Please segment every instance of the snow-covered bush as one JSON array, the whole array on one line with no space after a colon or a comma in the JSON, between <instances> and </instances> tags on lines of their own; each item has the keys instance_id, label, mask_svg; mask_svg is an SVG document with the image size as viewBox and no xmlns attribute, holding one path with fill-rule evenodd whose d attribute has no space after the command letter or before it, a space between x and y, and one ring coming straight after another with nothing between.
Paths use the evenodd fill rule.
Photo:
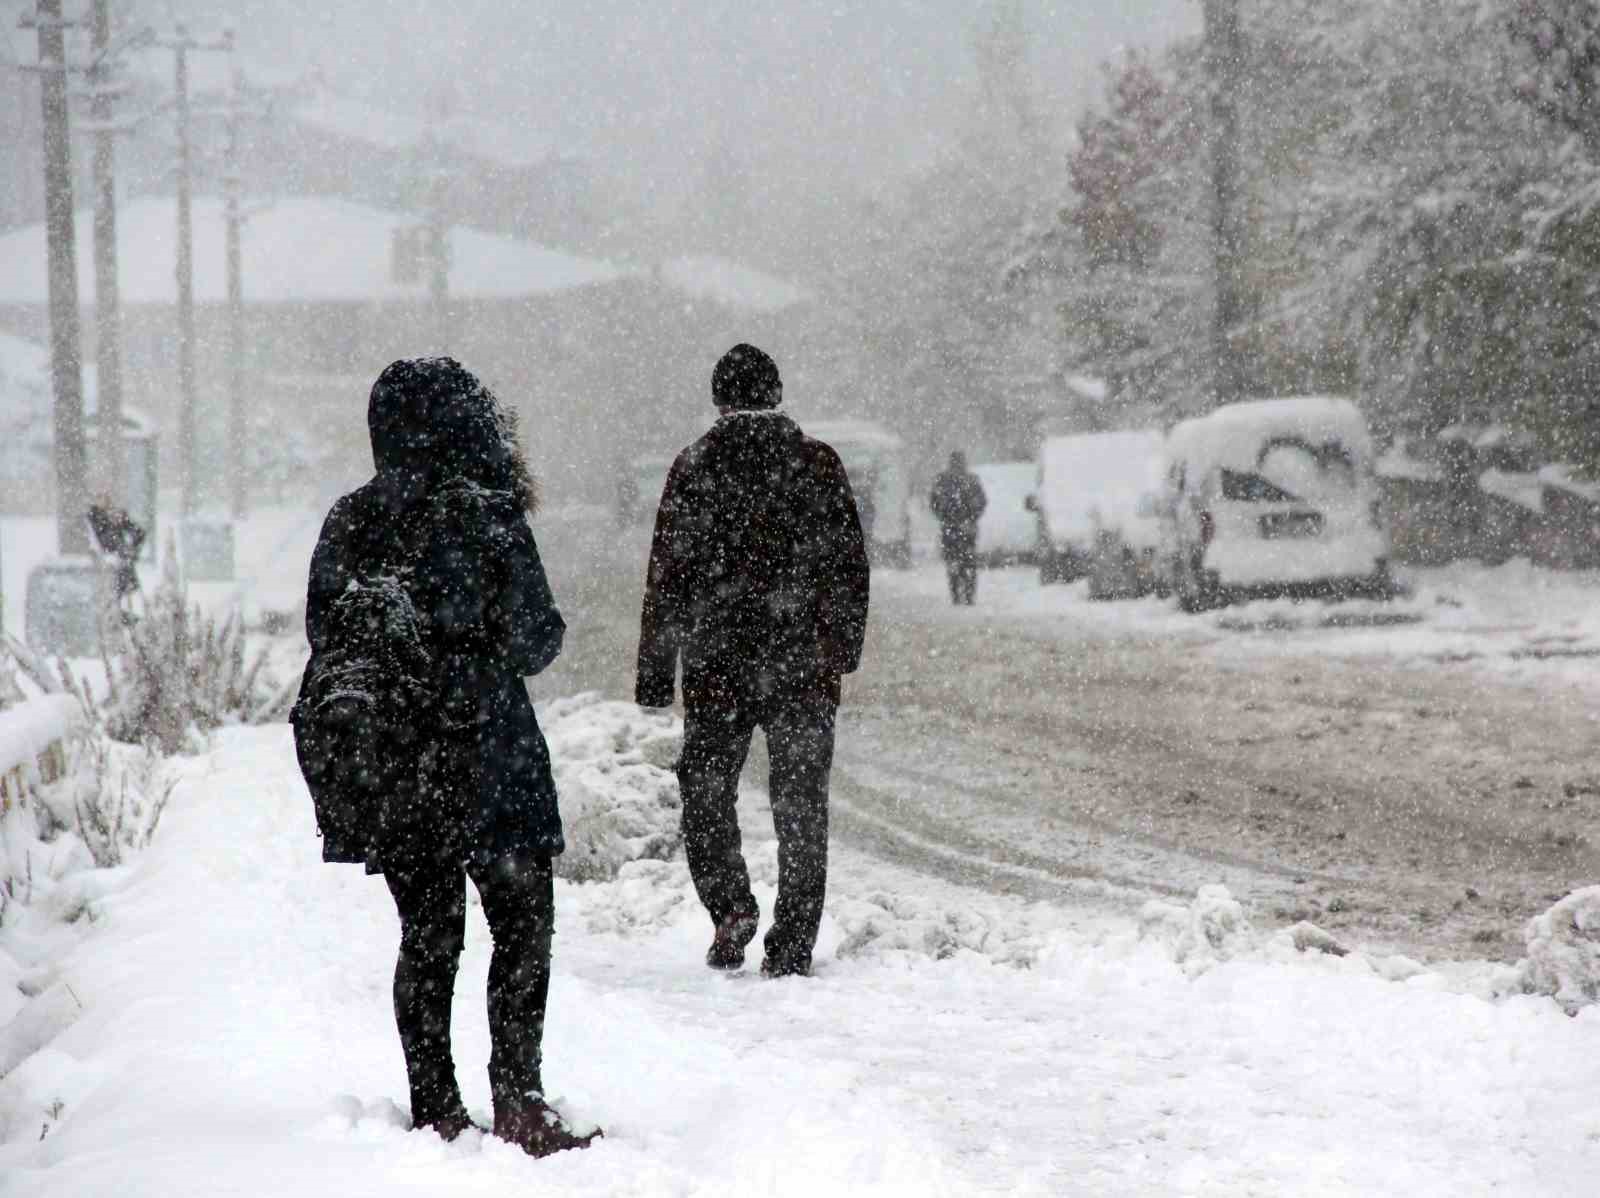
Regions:
<instances>
[{"instance_id":1,"label":"snow-covered bush","mask_svg":"<svg viewBox=\"0 0 1600 1198\"><path fill-rule=\"evenodd\" d=\"M603 700L589 693L551 702L541 709L540 718L549 744L567 844L566 851L554 861L557 875L572 881L614 880L624 863L645 860L666 861L681 850L680 797L674 766L682 741L682 723L670 714L645 711L630 703Z\"/></svg>"},{"instance_id":2,"label":"snow-covered bush","mask_svg":"<svg viewBox=\"0 0 1600 1198\"><path fill-rule=\"evenodd\" d=\"M1550 995L1570 1012L1600 1001L1600 886L1591 886L1573 892L1527 923L1525 930L1528 956L1520 963L1524 992Z\"/></svg>"},{"instance_id":3,"label":"snow-covered bush","mask_svg":"<svg viewBox=\"0 0 1600 1198\"><path fill-rule=\"evenodd\" d=\"M247 655L242 621L232 614L220 623L189 602L170 556L160 584L146 599L120 644L107 654L107 694L102 706L105 730L116 740L131 743L155 742L164 753L177 753L191 746L195 737L228 723L255 723L271 716L279 694L265 673L266 649Z\"/></svg>"}]
</instances>

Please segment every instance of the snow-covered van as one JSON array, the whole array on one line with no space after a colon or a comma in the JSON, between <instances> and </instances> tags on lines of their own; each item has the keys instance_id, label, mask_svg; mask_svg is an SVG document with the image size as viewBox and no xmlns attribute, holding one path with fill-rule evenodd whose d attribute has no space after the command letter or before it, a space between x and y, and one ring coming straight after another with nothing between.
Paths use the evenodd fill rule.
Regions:
<instances>
[{"instance_id":1,"label":"snow-covered van","mask_svg":"<svg viewBox=\"0 0 1600 1198\"><path fill-rule=\"evenodd\" d=\"M980 561L988 565L1010 565L1033 562L1036 548L1035 518L1026 505L1027 498L1035 489L1037 467L1031 461L974 464L972 468L984 490L987 504L978 524L977 552Z\"/></svg>"},{"instance_id":2,"label":"snow-covered van","mask_svg":"<svg viewBox=\"0 0 1600 1198\"><path fill-rule=\"evenodd\" d=\"M1295 397L1235 403L1174 426L1167 439L1164 554L1181 604L1190 611L1235 599L1274 595L1387 597L1393 593L1388 567L1389 541L1381 520L1372 440L1364 418L1351 400L1334 397Z\"/></svg>"},{"instance_id":3,"label":"snow-covered van","mask_svg":"<svg viewBox=\"0 0 1600 1198\"><path fill-rule=\"evenodd\" d=\"M1146 574L1154 578L1154 559L1159 539L1155 495L1159 489L1158 474L1162 436L1159 431L1145 429L1050 437L1040 446L1035 493L1031 505L1036 517L1037 555L1042 584L1074 580L1090 573L1098 547L1110 538L1147 562Z\"/></svg>"},{"instance_id":4,"label":"snow-covered van","mask_svg":"<svg viewBox=\"0 0 1600 1198\"><path fill-rule=\"evenodd\" d=\"M827 443L838 453L848 475L860 515L872 563L902 568L910 565L909 478L904 444L899 437L876 423L863 420L801 421L802 430L809 436Z\"/></svg>"}]
</instances>

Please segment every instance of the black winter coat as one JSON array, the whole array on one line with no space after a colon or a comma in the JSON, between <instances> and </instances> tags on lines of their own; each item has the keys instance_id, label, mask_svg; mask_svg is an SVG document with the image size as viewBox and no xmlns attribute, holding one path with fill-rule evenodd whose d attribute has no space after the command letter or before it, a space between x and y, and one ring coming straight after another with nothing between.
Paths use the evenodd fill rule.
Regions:
<instances>
[{"instance_id":1,"label":"black winter coat","mask_svg":"<svg viewBox=\"0 0 1600 1198\"><path fill-rule=\"evenodd\" d=\"M987 505L987 498L980 481L974 472L947 469L936 478L930 494L930 511L941 524L941 546L944 557L972 552L976 542L979 520Z\"/></svg>"},{"instance_id":2,"label":"black winter coat","mask_svg":"<svg viewBox=\"0 0 1600 1198\"><path fill-rule=\"evenodd\" d=\"M564 844L548 750L522 679L542 671L560 653L565 625L556 607L525 513L507 492L487 490L460 478L429 484L393 466L334 503L312 557L307 603L307 632L313 654L327 648L332 603L352 579L394 571L400 562L412 563L399 571L421 620L423 643L433 663L432 687L438 697L437 726L426 730L435 764L429 785L387 824L378 844L323 844L327 861L365 861L378 872L418 852L489 862L513 853L560 854Z\"/></svg>"},{"instance_id":3,"label":"black winter coat","mask_svg":"<svg viewBox=\"0 0 1600 1198\"><path fill-rule=\"evenodd\" d=\"M757 700L775 694L824 694L839 700L839 676L857 669L864 640L871 577L858 512L843 465L832 447L804 435L792 419L772 411L739 411L722 416L706 434L678 455L666 479L655 526L642 611L636 698L643 706L668 706L673 701L676 665L682 655L685 703Z\"/></svg>"}]
</instances>

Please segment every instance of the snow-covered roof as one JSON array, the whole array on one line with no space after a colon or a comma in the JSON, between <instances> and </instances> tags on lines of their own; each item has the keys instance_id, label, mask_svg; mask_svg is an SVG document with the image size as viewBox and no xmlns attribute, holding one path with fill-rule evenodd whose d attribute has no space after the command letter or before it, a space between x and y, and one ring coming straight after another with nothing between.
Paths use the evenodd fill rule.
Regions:
<instances>
[{"instance_id":1,"label":"snow-covered roof","mask_svg":"<svg viewBox=\"0 0 1600 1198\"><path fill-rule=\"evenodd\" d=\"M1057 538L1070 537L1081 538L1092 534L1097 519L1114 524L1137 513L1142 496L1156 492L1161 484L1163 436L1158 430L1144 429L1051 437L1040 447L1038 500L1052 535Z\"/></svg>"},{"instance_id":2,"label":"snow-covered roof","mask_svg":"<svg viewBox=\"0 0 1600 1198\"><path fill-rule=\"evenodd\" d=\"M241 231L243 285L246 302L395 300L426 295L426 278L402 285L391 276L394 232L421 224L421 217L327 197L288 197L250 214ZM451 295L470 298L508 298L553 292L619 279L625 273L609 262L584 258L514 238L458 227L449 230ZM147 197L122 206L117 215L121 297L128 304L175 304L176 202L168 197ZM0 259L8 268L0 274L0 303L43 305L47 298L46 241L42 223L0 236ZM203 197L193 202L194 292L197 302L222 302L226 296L223 204L219 198ZM76 218L80 300L93 303L92 216L81 210Z\"/></svg>"},{"instance_id":3,"label":"snow-covered roof","mask_svg":"<svg viewBox=\"0 0 1600 1198\"><path fill-rule=\"evenodd\" d=\"M1360 463L1372 460L1372 440L1364 416L1350 399L1339 397L1307 396L1241 402L1220 407L1210 414L1181 422L1172 428L1168 438L1168 455L1185 459L1195 471L1220 466L1243 471L1255 471L1262 447L1272 438L1295 437L1312 445L1339 444Z\"/></svg>"},{"instance_id":4,"label":"snow-covered roof","mask_svg":"<svg viewBox=\"0 0 1600 1198\"><path fill-rule=\"evenodd\" d=\"M657 270L664 283L695 298L711 300L731 307L760 312L775 312L808 299L805 291L783 280L729 260L714 256L689 256L661 262Z\"/></svg>"}]
</instances>

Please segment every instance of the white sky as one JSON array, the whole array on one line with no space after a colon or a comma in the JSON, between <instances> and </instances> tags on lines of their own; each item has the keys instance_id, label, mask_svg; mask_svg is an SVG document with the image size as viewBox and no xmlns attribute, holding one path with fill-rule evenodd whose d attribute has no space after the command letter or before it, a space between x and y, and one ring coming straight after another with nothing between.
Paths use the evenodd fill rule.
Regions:
<instances>
[{"instance_id":1,"label":"white sky","mask_svg":"<svg viewBox=\"0 0 1600 1198\"><path fill-rule=\"evenodd\" d=\"M307 0L172 0L163 7L176 16L188 11L196 27L215 26L234 11L242 45L252 57L321 67L336 87L391 102L414 104L449 89L460 108L527 129L529 139L581 154L609 174L621 173L644 190L672 189L676 178L731 156L757 175L763 192L784 192L798 209L825 207L847 186L868 190L935 152L971 101L971 33L987 9L982 0L562 0L524 5L492 0L381 0L333 5ZM1058 117L1067 118L1098 88L1097 65L1124 45L1160 44L1200 28L1199 0L1028 0L1037 84Z\"/></svg>"}]
</instances>

